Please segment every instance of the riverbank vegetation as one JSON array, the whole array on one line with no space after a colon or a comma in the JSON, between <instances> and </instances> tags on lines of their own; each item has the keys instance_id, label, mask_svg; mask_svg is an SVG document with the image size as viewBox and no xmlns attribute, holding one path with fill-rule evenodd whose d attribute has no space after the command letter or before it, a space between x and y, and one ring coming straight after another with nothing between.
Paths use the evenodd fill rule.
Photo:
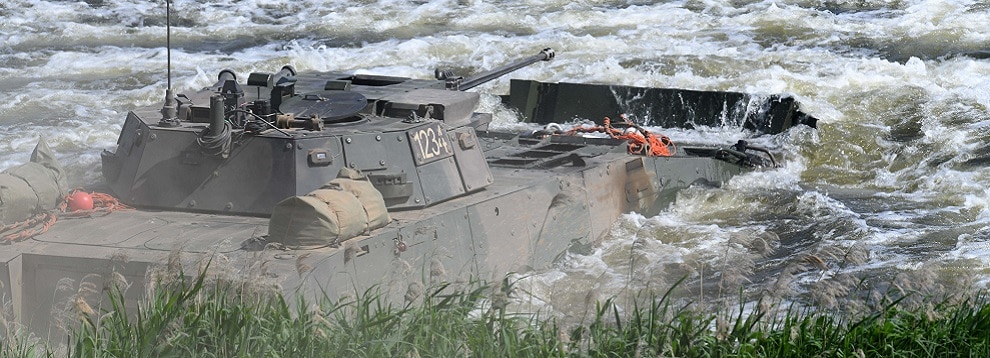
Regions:
<instances>
[{"instance_id":1,"label":"riverbank vegetation","mask_svg":"<svg viewBox=\"0 0 990 358\"><path fill-rule=\"evenodd\" d=\"M562 324L553 317L512 313L505 303L512 293L511 284L443 284L428 290L408 304L394 304L371 289L348 299L307 302L228 281L210 280L203 274L189 279L181 275L159 285L137 308L124 304L122 285L108 289L109 306L98 313L81 301L74 309L78 321L68 337L68 347L49 348L29 338L5 318L0 357L69 356L81 357L248 356L307 357L345 356L362 357L597 357L716 356L739 357L876 356L990 356L990 301L985 293L954 301L930 301L907 309L902 299L888 300L870 312L858 314L764 302L712 310L693 302L664 295L646 298L629 308L609 300L598 303L588 322Z\"/></svg>"}]
</instances>

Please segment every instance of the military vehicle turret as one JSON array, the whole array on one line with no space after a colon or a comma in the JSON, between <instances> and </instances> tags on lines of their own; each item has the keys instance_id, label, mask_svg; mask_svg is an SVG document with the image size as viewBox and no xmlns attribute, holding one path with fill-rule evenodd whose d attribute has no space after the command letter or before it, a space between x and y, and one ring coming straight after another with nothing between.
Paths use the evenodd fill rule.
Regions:
<instances>
[{"instance_id":1,"label":"military vehicle turret","mask_svg":"<svg viewBox=\"0 0 990 358\"><path fill-rule=\"evenodd\" d=\"M673 201L678 190L700 183L718 185L736 174L777 165L770 152L740 142L722 147L682 146L620 115L644 108L681 122L663 122L664 126L722 123L728 118L771 134L800 123L815 124L786 97L759 97L733 93L651 89L604 85L514 81L504 102L535 122L565 121L581 115L604 122L565 131L557 126L526 133L489 131L490 113L476 113L480 94L464 91L521 67L553 59L554 51L547 49L503 67L468 78L437 70L433 80L333 72L298 72L289 66L272 73L252 73L242 77L230 71L220 72L214 85L193 93L174 95L169 88L164 105L128 112L116 147L103 153L102 170L107 191L132 209L56 222L42 232L7 240L0 256L0 286L20 319L38 331L46 331L51 311L76 292L61 292L65 279L96 282L119 273L132 283L128 298L138 299L150 268L169 256L195 260L207 256L222 256L227 265L264 271L262 277L293 293L339 296L375 285L398 297L412 297L431 281L500 277L507 272L546 268L569 251L588 247L605 233L622 212L658 213ZM692 98L673 105L629 107L621 93L631 93ZM56 203L36 204L50 213ZM100 296L85 297L98 308Z\"/></svg>"}]
</instances>

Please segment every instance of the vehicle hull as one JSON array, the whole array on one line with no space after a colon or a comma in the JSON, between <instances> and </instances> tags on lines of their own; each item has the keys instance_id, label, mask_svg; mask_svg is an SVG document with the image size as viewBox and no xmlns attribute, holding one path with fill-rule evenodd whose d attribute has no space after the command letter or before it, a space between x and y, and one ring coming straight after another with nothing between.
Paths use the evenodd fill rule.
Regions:
<instances>
[{"instance_id":1,"label":"vehicle hull","mask_svg":"<svg viewBox=\"0 0 990 358\"><path fill-rule=\"evenodd\" d=\"M582 152L583 160L541 169L504 165L490 167L495 182L481 191L417 210L394 211L389 225L335 246L306 250L284 250L265 242L268 218L187 212L125 209L103 216L60 220L46 233L8 246L0 255L0 279L18 317L36 332L49 332L52 316L67 315L78 296L84 298L92 308L106 306L101 293L82 295L80 288L91 282L99 293L113 277L124 277L130 285L126 296L135 301L143 294L155 270L179 269L168 257L178 257L188 275L209 261L216 272L276 286L289 295L300 294L310 298L347 296L375 286L388 296L404 300L431 283L502 278L506 273L548 268L569 251L587 250L609 230L620 214L631 212L655 214L673 202L678 191L691 185L716 185L748 169L712 158L687 156L661 157L634 156L591 138L581 146L570 142L560 157ZM482 135L480 139L491 162L538 148L555 145L552 138L533 142Z\"/></svg>"}]
</instances>

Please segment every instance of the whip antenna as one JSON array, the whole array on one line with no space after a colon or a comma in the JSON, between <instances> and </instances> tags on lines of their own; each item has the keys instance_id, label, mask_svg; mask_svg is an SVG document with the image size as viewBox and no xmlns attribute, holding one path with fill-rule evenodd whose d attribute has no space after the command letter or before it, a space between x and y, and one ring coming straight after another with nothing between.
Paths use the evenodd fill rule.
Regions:
<instances>
[{"instance_id":1,"label":"whip antenna","mask_svg":"<svg viewBox=\"0 0 990 358\"><path fill-rule=\"evenodd\" d=\"M165 102L161 110L162 118L159 123L159 126L166 127L174 127L179 125L179 121L177 117L177 106L172 87L171 69L170 18L171 11L170 6L172 0L166 0L166 36L167 58L167 85Z\"/></svg>"},{"instance_id":2,"label":"whip antenna","mask_svg":"<svg viewBox=\"0 0 990 358\"><path fill-rule=\"evenodd\" d=\"M170 6L171 0L166 0L166 36L167 58L167 90L172 90L171 63L170 28Z\"/></svg>"}]
</instances>

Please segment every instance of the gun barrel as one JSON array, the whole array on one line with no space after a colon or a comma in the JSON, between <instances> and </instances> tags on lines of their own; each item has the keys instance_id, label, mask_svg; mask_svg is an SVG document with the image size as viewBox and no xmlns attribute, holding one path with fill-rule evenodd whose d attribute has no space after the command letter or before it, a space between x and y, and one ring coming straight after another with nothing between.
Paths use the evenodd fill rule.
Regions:
<instances>
[{"instance_id":1,"label":"gun barrel","mask_svg":"<svg viewBox=\"0 0 990 358\"><path fill-rule=\"evenodd\" d=\"M536 55L524 58L504 66L465 78L456 85L456 89L461 90L467 90L490 81L501 76L537 62L544 61L549 61L554 58L555 54L552 48L546 48Z\"/></svg>"}]
</instances>

